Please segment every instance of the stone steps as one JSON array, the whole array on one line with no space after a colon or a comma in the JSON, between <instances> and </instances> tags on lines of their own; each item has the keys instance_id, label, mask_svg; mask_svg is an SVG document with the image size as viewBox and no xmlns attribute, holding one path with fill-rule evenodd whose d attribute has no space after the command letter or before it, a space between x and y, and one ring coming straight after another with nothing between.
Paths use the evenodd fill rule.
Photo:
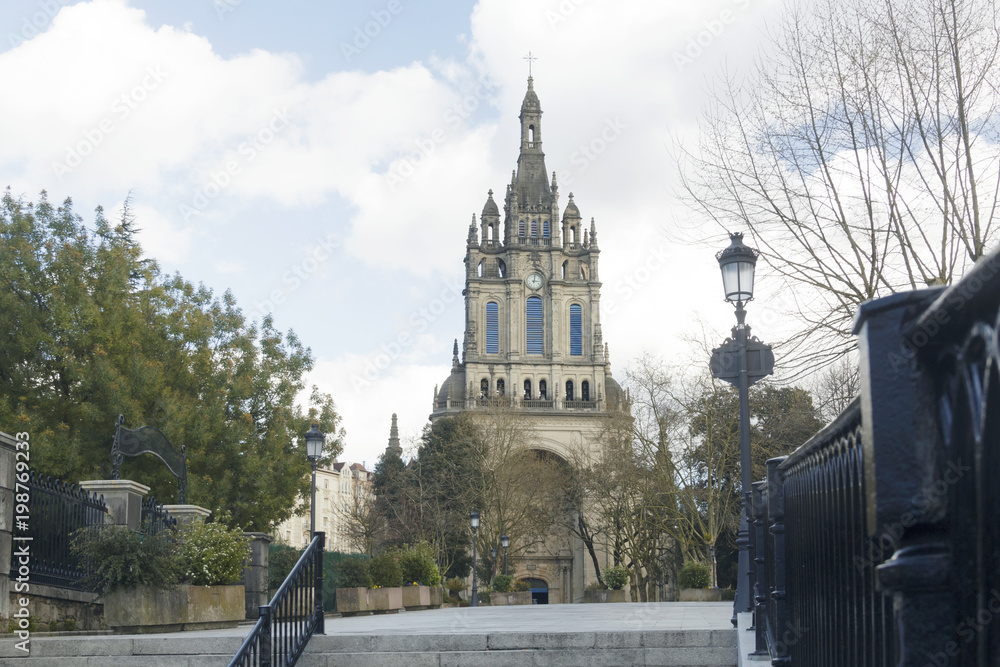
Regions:
<instances>
[{"instance_id":1,"label":"stone steps","mask_svg":"<svg viewBox=\"0 0 1000 667\"><path fill-rule=\"evenodd\" d=\"M695 667L733 667L737 664L736 629L728 630L676 630L672 631L552 633L508 632L448 634L405 634L353 635L335 634L314 637L298 664L302 667L375 667L381 666L488 667L503 665L550 667L581 667L615 665ZM15 664L27 667L224 667L242 642L242 636L203 637L178 635L168 637L117 637L113 636L32 638L29 658L15 649L13 640L0 640L0 664Z\"/></svg>"}]
</instances>

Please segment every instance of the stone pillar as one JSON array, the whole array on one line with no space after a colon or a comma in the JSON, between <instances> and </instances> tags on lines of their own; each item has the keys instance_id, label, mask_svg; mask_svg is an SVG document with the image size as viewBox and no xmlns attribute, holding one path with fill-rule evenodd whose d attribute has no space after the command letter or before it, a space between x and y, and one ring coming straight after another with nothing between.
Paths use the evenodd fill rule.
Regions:
<instances>
[{"instance_id":1,"label":"stone pillar","mask_svg":"<svg viewBox=\"0 0 1000 667\"><path fill-rule=\"evenodd\" d=\"M149 491L149 487L140 483L128 480L89 480L80 482L79 486L92 494L102 495L108 510L110 522L115 525L123 525L132 530L139 530L141 526L142 500Z\"/></svg>"},{"instance_id":2,"label":"stone pillar","mask_svg":"<svg viewBox=\"0 0 1000 667\"><path fill-rule=\"evenodd\" d=\"M183 527L191 524L195 522L204 522L212 512L207 509L199 506L186 504L184 505L164 505L163 508L170 516L176 519L178 523L178 527Z\"/></svg>"},{"instance_id":3,"label":"stone pillar","mask_svg":"<svg viewBox=\"0 0 1000 667\"><path fill-rule=\"evenodd\" d=\"M250 558L243 572L243 584L245 588L246 612L246 618L252 620L259 618L259 607L267 604L269 600L268 578L269 574L269 545L274 538L266 534L257 532L248 532L243 534L250 539Z\"/></svg>"},{"instance_id":4,"label":"stone pillar","mask_svg":"<svg viewBox=\"0 0 1000 667\"><path fill-rule=\"evenodd\" d=\"M16 442L15 438L0 431L0 618L6 619L10 617L10 589L9 574L12 549L12 533L14 522L14 514L15 461Z\"/></svg>"}]
</instances>

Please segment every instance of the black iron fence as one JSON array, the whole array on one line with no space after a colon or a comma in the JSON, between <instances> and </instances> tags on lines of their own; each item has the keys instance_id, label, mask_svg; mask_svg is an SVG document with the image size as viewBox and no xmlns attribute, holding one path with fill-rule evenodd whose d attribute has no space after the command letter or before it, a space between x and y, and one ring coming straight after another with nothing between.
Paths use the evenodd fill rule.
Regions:
<instances>
[{"instance_id":1,"label":"black iron fence","mask_svg":"<svg viewBox=\"0 0 1000 667\"><path fill-rule=\"evenodd\" d=\"M177 522L176 518L169 515L162 504L159 504L154 497L148 496L142 500L141 507L141 528L143 532L152 535L156 534L166 529L172 529L177 527Z\"/></svg>"},{"instance_id":2,"label":"black iron fence","mask_svg":"<svg viewBox=\"0 0 1000 667\"><path fill-rule=\"evenodd\" d=\"M83 590L81 581L87 574L78 568L78 560L70 551L70 543L73 533L80 528L103 524L107 511L103 498L90 494L85 490L58 480L29 471L26 482L18 480L15 491L13 542L10 576L12 581L16 581L23 564L20 552L28 551L27 571L31 582Z\"/></svg>"},{"instance_id":3,"label":"black iron fence","mask_svg":"<svg viewBox=\"0 0 1000 667\"><path fill-rule=\"evenodd\" d=\"M758 652L768 654L773 664L800 667L986 667L1000 665L1000 329L1000 254L999 250L983 260L955 286L899 294L862 305L856 320L861 366L861 396L841 416L789 456L769 461L766 480L755 485L752 502L756 533L753 575Z\"/></svg>"},{"instance_id":4,"label":"black iron fence","mask_svg":"<svg viewBox=\"0 0 1000 667\"><path fill-rule=\"evenodd\" d=\"M312 634L325 634L323 596L323 561L325 534L318 531L268 605L260 607L260 617L230 663L230 667L286 667L296 664Z\"/></svg>"}]
</instances>

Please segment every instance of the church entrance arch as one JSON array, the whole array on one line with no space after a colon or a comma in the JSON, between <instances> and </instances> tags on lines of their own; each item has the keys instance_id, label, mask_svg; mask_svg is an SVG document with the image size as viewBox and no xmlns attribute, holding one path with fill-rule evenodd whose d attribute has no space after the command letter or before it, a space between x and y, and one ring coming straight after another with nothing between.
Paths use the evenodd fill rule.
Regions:
<instances>
[{"instance_id":1,"label":"church entrance arch","mask_svg":"<svg viewBox=\"0 0 1000 667\"><path fill-rule=\"evenodd\" d=\"M525 578L524 581L528 584L532 597L532 604L548 604L549 600L549 592L548 585L544 580L537 578Z\"/></svg>"}]
</instances>

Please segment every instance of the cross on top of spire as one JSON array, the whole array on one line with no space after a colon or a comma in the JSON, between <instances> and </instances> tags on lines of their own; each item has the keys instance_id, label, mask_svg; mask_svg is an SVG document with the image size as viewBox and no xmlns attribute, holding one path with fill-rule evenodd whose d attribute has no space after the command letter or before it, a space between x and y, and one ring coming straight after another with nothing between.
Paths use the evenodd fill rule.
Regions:
<instances>
[{"instance_id":1,"label":"cross on top of spire","mask_svg":"<svg viewBox=\"0 0 1000 667\"><path fill-rule=\"evenodd\" d=\"M523 58L524 60L528 61L529 69L529 77L532 77L531 66L533 61L538 59L537 57L533 56L530 49L528 55Z\"/></svg>"}]
</instances>

